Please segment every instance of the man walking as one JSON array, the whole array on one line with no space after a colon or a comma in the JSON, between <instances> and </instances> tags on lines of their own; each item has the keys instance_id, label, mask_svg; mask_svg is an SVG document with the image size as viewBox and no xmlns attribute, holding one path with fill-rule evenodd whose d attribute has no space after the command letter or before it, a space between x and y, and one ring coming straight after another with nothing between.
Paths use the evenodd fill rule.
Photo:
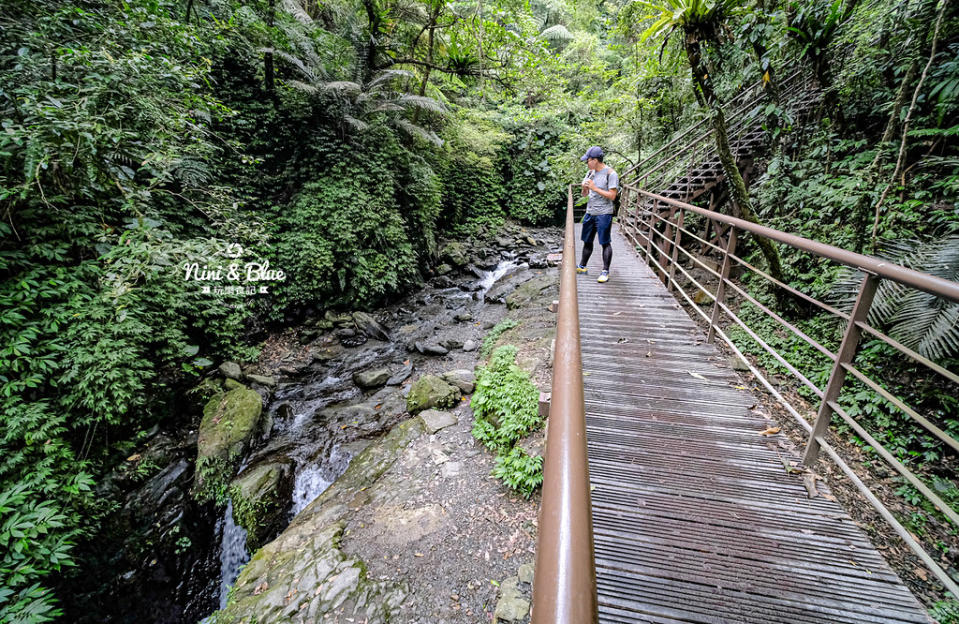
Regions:
<instances>
[{"instance_id":1,"label":"man walking","mask_svg":"<svg viewBox=\"0 0 959 624\"><path fill-rule=\"evenodd\" d=\"M603 283L608 282L610 265L612 257L611 237L610 233L615 201L618 191L618 175L614 170L603 163L604 152L598 145L589 148L580 161L586 161L589 171L582 183L582 196L589 196L586 212L582 222L582 232L581 237L583 244L581 263L577 266L577 273L588 273L587 264L593 250L593 241L597 233L602 250L604 267L597 281Z\"/></svg>"}]
</instances>

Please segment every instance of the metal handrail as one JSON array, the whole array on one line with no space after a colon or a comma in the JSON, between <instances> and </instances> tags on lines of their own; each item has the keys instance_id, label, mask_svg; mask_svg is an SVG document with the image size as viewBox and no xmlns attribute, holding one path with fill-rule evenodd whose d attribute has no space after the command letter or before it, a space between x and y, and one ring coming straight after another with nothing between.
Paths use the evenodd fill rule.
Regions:
<instances>
[{"instance_id":1,"label":"metal handrail","mask_svg":"<svg viewBox=\"0 0 959 624\"><path fill-rule=\"evenodd\" d=\"M737 234L743 232L767 238L859 270L865 274L856 303L849 314L842 313L808 296L803 297L848 323L837 354L827 353L833 361L830 378L824 390L815 392L822 400L813 426L786 400L760 372L743 358L756 377L784 406L809 435L803 460L804 465L811 467L816 463L821 448L833 460L911 549L928 567L948 591L959 596L959 587L909 532L855 474L825 438L833 414L837 415L874 448L880 456L952 522L959 527L959 515L875 439L839 405L838 400L847 373L884 398L954 451L959 451L959 443L853 365L862 332L868 332L903 354L955 383L959 377L886 336L868 325L866 319L880 280L887 279L959 303L959 283L919 272L881 259L852 252L642 190L631 184L624 184L626 199L621 224L626 234L670 288L684 299L708 324L707 342L717 335L741 357L742 353L720 327L720 314L726 315L804 384L812 386L808 379L745 324L724 300L728 289L741 295L746 293L729 278L733 261L752 270L760 277L772 278L735 255ZM708 245L723 254L722 270L706 272L719 279L712 294L678 264L678 251L693 260L693 255L682 248L684 234L691 239L703 241L684 227L685 212L694 213L714 222L731 226L726 248ZM677 269L712 301L712 315L708 314L674 281ZM757 308L795 333L795 328L766 306ZM658 213L668 209L667 217Z\"/></svg>"},{"instance_id":2,"label":"metal handrail","mask_svg":"<svg viewBox=\"0 0 959 624\"><path fill-rule=\"evenodd\" d=\"M547 439L542 500L539 519L531 620L532 624L589 624L598 622L598 609L584 403L575 264L575 247L572 185L568 189L568 202L560 283L560 298L553 363L552 395L547 428Z\"/></svg>"}]
</instances>

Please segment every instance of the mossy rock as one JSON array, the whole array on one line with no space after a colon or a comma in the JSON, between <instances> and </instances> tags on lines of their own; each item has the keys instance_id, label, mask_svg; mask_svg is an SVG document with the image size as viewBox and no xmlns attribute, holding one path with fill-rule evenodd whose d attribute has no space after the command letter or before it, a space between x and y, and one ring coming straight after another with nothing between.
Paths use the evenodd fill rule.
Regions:
<instances>
[{"instance_id":1,"label":"mossy rock","mask_svg":"<svg viewBox=\"0 0 959 624\"><path fill-rule=\"evenodd\" d=\"M258 427L262 410L262 399L258 393L243 386L239 386L211 398L205 407L197 439L198 454L193 495L198 502L216 501L219 505L225 502L227 485L234 474L237 462L247 449Z\"/></svg>"},{"instance_id":2,"label":"mossy rock","mask_svg":"<svg viewBox=\"0 0 959 624\"><path fill-rule=\"evenodd\" d=\"M441 259L449 263L454 267L463 267L469 263L469 256L467 252L466 246L462 243L456 241L452 241L445 244L440 255Z\"/></svg>"},{"instance_id":3,"label":"mossy rock","mask_svg":"<svg viewBox=\"0 0 959 624\"><path fill-rule=\"evenodd\" d=\"M242 471L230 484L229 495L233 503L233 514L235 522L247 531L247 549L254 553L261 545L281 528L291 499L294 479L293 462L290 458L282 456L274 458L270 461L256 464Z\"/></svg>"},{"instance_id":4,"label":"mossy rock","mask_svg":"<svg viewBox=\"0 0 959 624\"><path fill-rule=\"evenodd\" d=\"M407 398L407 410L412 414L416 414L426 409L435 408L447 408L455 406L459 400L461 395L460 389L448 383L439 377L432 375L424 375L414 383Z\"/></svg>"}]
</instances>

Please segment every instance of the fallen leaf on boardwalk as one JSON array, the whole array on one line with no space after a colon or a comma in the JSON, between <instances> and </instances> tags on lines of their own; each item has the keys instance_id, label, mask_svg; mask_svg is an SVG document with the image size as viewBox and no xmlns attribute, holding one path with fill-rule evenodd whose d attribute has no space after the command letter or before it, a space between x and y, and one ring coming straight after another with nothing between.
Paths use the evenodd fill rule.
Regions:
<instances>
[{"instance_id":1,"label":"fallen leaf on boardwalk","mask_svg":"<svg viewBox=\"0 0 959 624\"><path fill-rule=\"evenodd\" d=\"M582 376L589 376L592 374L589 372L585 372L585 370L582 374L584 375Z\"/></svg>"},{"instance_id":2,"label":"fallen leaf on boardwalk","mask_svg":"<svg viewBox=\"0 0 959 624\"><path fill-rule=\"evenodd\" d=\"M646 357L650 357L652 356L652 352L650 350L648 353L647 351Z\"/></svg>"},{"instance_id":3,"label":"fallen leaf on boardwalk","mask_svg":"<svg viewBox=\"0 0 959 624\"><path fill-rule=\"evenodd\" d=\"M618 312L613 313L613 316L618 316L622 314L622 311L618 311Z\"/></svg>"},{"instance_id":4,"label":"fallen leaf on boardwalk","mask_svg":"<svg viewBox=\"0 0 959 624\"><path fill-rule=\"evenodd\" d=\"M778 434L782 428L778 427L770 427L761 432L760 431L760 435L766 436Z\"/></svg>"},{"instance_id":5,"label":"fallen leaf on boardwalk","mask_svg":"<svg viewBox=\"0 0 959 624\"><path fill-rule=\"evenodd\" d=\"M735 389L740 390L744 390L748 389L746 387L741 385L737 385L736 387L735 385Z\"/></svg>"},{"instance_id":6,"label":"fallen leaf on boardwalk","mask_svg":"<svg viewBox=\"0 0 959 624\"><path fill-rule=\"evenodd\" d=\"M417 552L415 552L414 555L416 557L422 557L424 556L423 553Z\"/></svg>"},{"instance_id":7,"label":"fallen leaf on boardwalk","mask_svg":"<svg viewBox=\"0 0 959 624\"><path fill-rule=\"evenodd\" d=\"M705 381L707 381L707 380L703 375L689 371L687 371L688 374L695 378Z\"/></svg>"}]
</instances>

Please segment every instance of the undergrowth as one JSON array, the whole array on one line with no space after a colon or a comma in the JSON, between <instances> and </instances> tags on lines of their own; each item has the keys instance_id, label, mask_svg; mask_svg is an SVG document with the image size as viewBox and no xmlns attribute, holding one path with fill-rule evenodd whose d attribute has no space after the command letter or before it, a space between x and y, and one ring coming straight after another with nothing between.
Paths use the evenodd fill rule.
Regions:
<instances>
[{"instance_id":1,"label":"undergrowth","mask_svg":"<svg viewBox=\"0 0 959 624\"><path fill-rule=\"evenodd\" d=\"M496 466L492 473L509 487L528 499L543 482L542 457L531 456L517 442L543 425L543 420L538 411L538 390L532 383L528 373L515 364L517 349L514 345L503 345L493 352L489 365L478 370L476 388L471 401L475 421L472 431L473 436L496 454Z\"/></svg>"}]
</instances>

